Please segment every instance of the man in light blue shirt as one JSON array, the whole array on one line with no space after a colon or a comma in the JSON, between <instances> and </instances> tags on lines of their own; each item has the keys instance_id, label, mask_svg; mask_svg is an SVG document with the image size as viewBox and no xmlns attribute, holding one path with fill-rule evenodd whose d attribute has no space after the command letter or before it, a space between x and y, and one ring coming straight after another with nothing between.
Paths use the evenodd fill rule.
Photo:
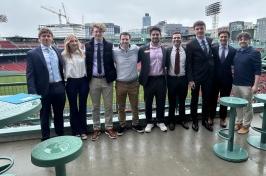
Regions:
<instances>
[{"instance_id":1,"label":"man in light blue shirt","mask_svg":"<svg viewBox=\"0 0 266 176\"><path fill-rule=\"evenodd\" d=\"M40 46L32 50L27 53L27 64L26 75L27 79L28 91L31 94L36 94L41 95L41 99L42 107L40 113L41 126L42 136L42 140L50 139L50 126L49 119L52 113L50 108L53 108L55 130L56 134L60 136L64 134L64 129L63 112L65 104L66 97L65 96L65 91L63 71L63 61L61 55L56 48L52 46L53 39L53 35L51 31L47 28L42 28L39 32L39 40L41 44Z\"/></svg>"}]
</instances>

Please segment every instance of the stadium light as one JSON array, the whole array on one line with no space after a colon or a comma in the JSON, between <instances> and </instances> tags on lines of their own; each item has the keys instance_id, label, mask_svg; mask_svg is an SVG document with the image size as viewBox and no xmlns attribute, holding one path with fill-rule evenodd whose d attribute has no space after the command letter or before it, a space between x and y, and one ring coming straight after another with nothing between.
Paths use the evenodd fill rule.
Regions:
<instances>
[{"instance_id":1,"label":"stadium light","mask_svg":"<svg viewBox=\"0 0 266 176\"><path fill-rule=\"evenodd\" d=\"M218 31L217 33L218 23L218 15L221 11L221 8L222 6L220 1L213 3L205 7L205 15L208 16L212 16L212 28L213 32L212 33L212 37L216 38L217 36L218 38Z\"/></svg>"}]
</instances>

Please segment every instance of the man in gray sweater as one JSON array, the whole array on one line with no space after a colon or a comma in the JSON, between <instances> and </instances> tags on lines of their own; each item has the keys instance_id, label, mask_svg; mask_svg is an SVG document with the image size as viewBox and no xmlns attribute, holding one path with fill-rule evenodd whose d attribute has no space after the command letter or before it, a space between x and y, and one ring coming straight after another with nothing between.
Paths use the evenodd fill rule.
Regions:
<instances>
[{"instance_id":1,"label":"man in gray sweater","mask_svg":"<svg viewBox=\"0 0 266 176\"><path fill-rule=\"evenodd\" d=\"M135 45L131 45L130 42L131 37L129 33L125 32L120 34L120 44L118 48L113 48L114 61L116 66L117 74L117 78L115 87L116 89L116 95L120 125L117 131L117 135L121 135L125 132L126 126L126 114L125 112L126 100L127 94L131 105L132 115L132 129L140 133L144 132L143 127L139 126L138 107L138 97L139 91L138 74L137 70L138 56L138 52L139 48Z\"/></svg>"}]
</instances>

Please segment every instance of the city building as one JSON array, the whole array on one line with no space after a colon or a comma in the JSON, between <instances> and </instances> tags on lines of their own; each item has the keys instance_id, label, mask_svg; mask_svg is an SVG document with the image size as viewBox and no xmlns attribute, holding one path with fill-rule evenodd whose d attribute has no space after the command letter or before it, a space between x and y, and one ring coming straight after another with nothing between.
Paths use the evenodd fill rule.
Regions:
<instances>
[{"instance_id":1,"label":"city building","mask_svg":"<svg viewBox=\"0 0 266 176\"><path fill-rule=\"evenodd\" d=\"M256 31L256 35L255 39L261 42L266 42L266 17L264 18L257 19Z\"/></svg>"},{"instance_id":2,"label":"city building","mask_svg":"<svg viewBox=\"0 0 266 176\"><path fill-rule=\"evenodd\" d=\"M81 24L49 24L51 25L47 24L49 25L39 25L39 29L44 27L48 28L53 32L54 38L64 38L69 34L73 34L77 36L79 38L84 39L85 37L85 26Z\"/></svg>"},{"instance_id":3,"label":"city building","mask_svg":"<svg viewBox=\"0 0 266 176\"><path fill-rule=\"evenodd\" d=\"M229 27L230 37L232 41L236 41L237 39L237 35L242 32L246 32L250 33L250 34L253 40L254 38L255 30L255 26L252 22L236 21L235 22L231 22L229 23Z\"/></svg>"},{"instance_id":4,"label":"city building","mask_svg":"<svg viewBox=\"0 0 266 176\"><path fill-rule=\"evenodd\" d=\"M163 20L165 21L161 21L159 22L154 26L158 26L161 30L162 35L163 37L172 36L173 33L177 31L181 33L183 35L188 35L189 33L189 27L186 27L181 24L177 24L169 23L168 25L167 21Z\"/></svg>"},{"instance_id":5,"label":"city building","mask_svg":"<svg viewBox=\"0 0 266 176\"><path fill-rule=\"evenodd\" d=\"M147 28L151 26L151 16L149 16L149 13L145 13L145 15L142 19L142 22L143 26L141 27L146 28Z\"/></svg>"},{"instance_id":6,"label":"city building","mask_svg":"<svg viewBox=\"0 0 266 176\"><path fill-rule=\"evenodd\" d=\"M105 38L110 39L114 38L118 35L120 34L120 26L116 25L113 23L104 23L106 28L106 30L104 34L104 36ZM91 38L91 28L93 24L94 23L86 23L85 26L85 38L87 39Z\"/></svg>"}]
</instances>

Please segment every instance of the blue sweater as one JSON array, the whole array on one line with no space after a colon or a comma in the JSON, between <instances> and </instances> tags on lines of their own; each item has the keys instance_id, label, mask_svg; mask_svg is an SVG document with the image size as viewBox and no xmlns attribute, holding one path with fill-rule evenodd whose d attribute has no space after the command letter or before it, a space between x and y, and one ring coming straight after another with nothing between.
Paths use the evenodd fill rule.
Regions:
<instances>
[{"instance_id":1,"label":"blue sweater","mask_svg":"<svg viewBox=\"0 0 266 176\"><path fill-rule=\"evenodd\" d=\"M255 75L261 75L261 56L260 52L255 50L253 47L250 46L246 48L241 48L237 50L236 54L233 61L234 65L234 69L233 84L239 86L253 86L255 78Z\"/></svg>"}]
</instances>

